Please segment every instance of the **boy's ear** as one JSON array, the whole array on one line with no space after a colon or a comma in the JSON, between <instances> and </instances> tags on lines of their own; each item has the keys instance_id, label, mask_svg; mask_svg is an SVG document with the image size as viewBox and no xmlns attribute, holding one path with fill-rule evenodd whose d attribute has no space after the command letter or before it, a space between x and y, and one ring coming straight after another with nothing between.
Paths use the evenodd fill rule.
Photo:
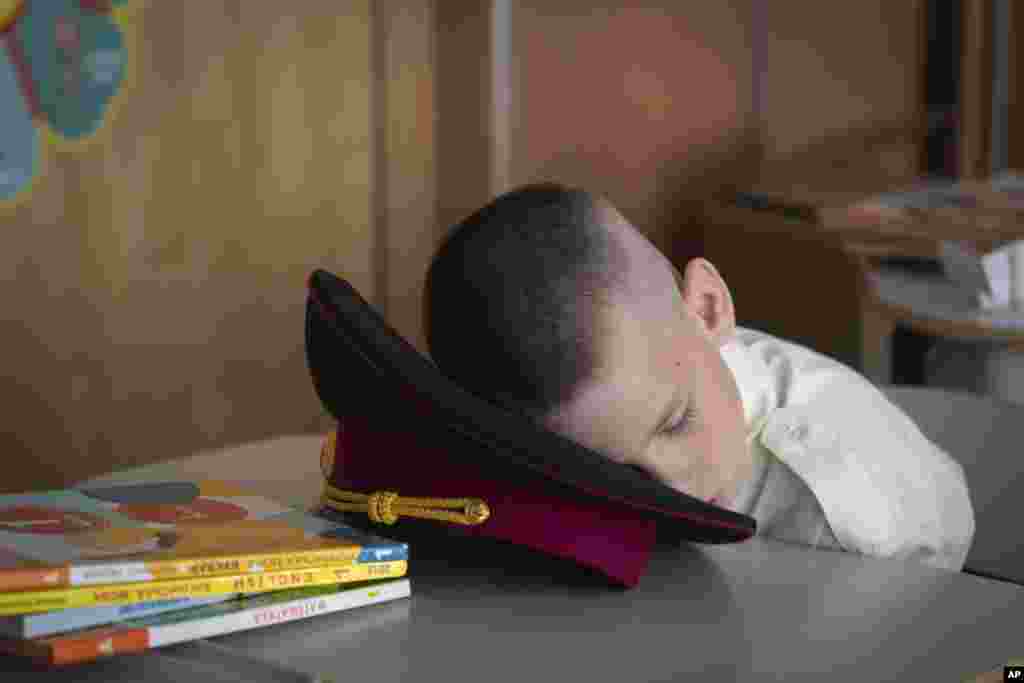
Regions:
<instances>
[{"instance_id":1,"label":"boy's ear","mask_svg":"<svg viewBox=\"0 0 1024 683\"><path fill-rule=\"evenodd\" d=\"M681 277L680 288L684 304L687 310L696 320L703 334L718 345L722 345L731 338L735 331L736 325L734 305L727 285L714 266L704 258L694 258L688 262Z\"/></svg>"}]
</instances>

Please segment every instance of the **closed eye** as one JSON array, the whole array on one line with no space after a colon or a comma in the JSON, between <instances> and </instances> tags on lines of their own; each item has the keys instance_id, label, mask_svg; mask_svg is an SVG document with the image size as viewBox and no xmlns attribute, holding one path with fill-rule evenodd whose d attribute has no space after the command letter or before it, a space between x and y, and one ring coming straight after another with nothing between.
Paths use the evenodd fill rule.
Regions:
<instances>
[{"instance_id":1,"label":"closed eye","mask_svg":"<svg viewBox=\"0 0 1024 683\"><path fill-rule=\"evenodd\" d=\"M672 425L663 431L663 435L674 436L681 435L687 433L693 425L697 416L695 407L690 403L681 418Z\"/></svg>"}]
</instances>

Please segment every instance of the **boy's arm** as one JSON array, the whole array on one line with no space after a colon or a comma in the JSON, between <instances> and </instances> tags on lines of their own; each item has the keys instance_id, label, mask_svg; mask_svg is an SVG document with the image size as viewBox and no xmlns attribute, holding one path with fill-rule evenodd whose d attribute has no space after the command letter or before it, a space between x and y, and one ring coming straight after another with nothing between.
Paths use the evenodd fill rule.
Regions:
<instances>
[{"instance_id":1,"label":"boy's arm","mask_svg":"<svg viewBox=\"0 0 1024 683\"><path fill-rule=\"evenodd\" d=\"M921 433L913 421L867 380L847 368L837 365L804 372L789 388L788 404L773 414L762 435L763 443L805 482L817 498L837 541L847 550L875 556L915 558L933 566L960 570L974 534L974 516L962 467Z\"/></svg>"}]
</instances>

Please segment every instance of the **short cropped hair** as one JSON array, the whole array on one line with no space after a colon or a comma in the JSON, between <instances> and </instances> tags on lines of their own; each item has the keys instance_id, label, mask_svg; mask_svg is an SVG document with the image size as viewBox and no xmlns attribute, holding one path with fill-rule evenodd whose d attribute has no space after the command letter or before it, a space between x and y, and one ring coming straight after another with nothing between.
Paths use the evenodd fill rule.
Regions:
<instances>
[{"instance_id":1,"label":"short cropped hair","mask_svg":"<svg viewBox=\"0 0 1024 683\"><path fill-rule=\"evenodd\" d=\"M502 195L455 226L442 243L428 270L424 295L424 316L428 349L439 369L462 387L494 404L540 421L571 398L584 381L592 376L597 366L600 311L625 269L625 253L603 224L596 199L586 191L547 183L524 186Z\"/></svg>"}]
</instances>

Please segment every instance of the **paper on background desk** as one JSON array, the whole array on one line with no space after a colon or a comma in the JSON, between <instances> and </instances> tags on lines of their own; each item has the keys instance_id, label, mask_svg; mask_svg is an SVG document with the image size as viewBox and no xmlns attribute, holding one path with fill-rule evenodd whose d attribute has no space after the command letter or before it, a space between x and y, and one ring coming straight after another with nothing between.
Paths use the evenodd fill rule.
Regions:
<instances>
[{"instance_id":1,"label":"paper on background desk","mask_svg":"<svg viewBox=\"0 0 1024 683\"><path fill-rule=\"evenodd\" d=\"M865 203L873 206L894 209L914 208L919 209L960 208L973 208L986 205L984 199L980 199L971 186L949 180L924 180L909 190L887 193L872 197ZM1005 172L990 179L987 184L988 188L1003 195L1000 205L1005 208L1024 209L1024 174Z\"/></svg>"},{"instance_id":2,"label":"paper on background desk","mask_svg":"<svg viewBox=\"0 0 1024 683\"><path fill-rule=\"evenodd\" d=\"M982 307L990 310L1011 308L1018 309L1023 308L1024 298L1024 242L1019 241L1004 246L982 257L982 265L989 281L991 295L981 297ZM1020 200L1024 205L1024 175L1006 173L993 179L992 188L1010 195L1014 201Z\"/></svg>"},{"instance_id":3,"label":"paper on background desk","mask_svg":"<svg viewBox=\"0 0 1024 683\"><path fill-rule=\"evenodd\" d=\"M971 293L977 318L994 327L1015 329L1024 328L1024 242L1011 243L991 253L979 257L969 245L944 241L940 252L943 269L947 278L963 291Z\"/></svg>"},{"instance_id":4,"label":"paper on background desk","mask_svg":"<svg viewBox=\"0 0 1024 683\"><path fill-rule=\"evenodd\" d=\"M1005 246L982 257L981 262L989 284L990 294L981 296L982 307L988 309L1006 307L1010 305L1011 291L1015 289L1014 280L1020 278L1014 278L1011 266L1011 260L1014 266L1020 263L1019 258L1021 247L1019 242Z\"/></svg>"},{"instance_id":5,"label":"paper on background desk","mask_svg":"<svg viewBox=\"0 0 1024 683\"><path fill-rule=\"evenodd\" d=\"M1024 242L1014 242L981 257L957 244L944 242L942 250L943 267L947 277L962 288L976 294L977 310L976 317L995 328L1014 329L1024 329Z\"/></svg>"},{"instance_id":6,"label":"paper on background desk","mask_svg":"<svg viewBox=\"0 0 1024 683\"><path fill-rule=\"evenodd\" d=\"M1024 327L1024 241L1018 241L1004 246L979 258L965 245L944 242L942 250L942 261L947 276L961 287L977 293L983 317L995 326ZM880 195L869 200L871 205L891 209L917 208L922 209L957 207L968 208L979 205L978 199L969 188L954 181L939 180L923 182L911 190ZM1008 206L1024 209L1024 175L1008 172L991 178L988 187L1004 196Z\"/></svg>"}]
</instances>

